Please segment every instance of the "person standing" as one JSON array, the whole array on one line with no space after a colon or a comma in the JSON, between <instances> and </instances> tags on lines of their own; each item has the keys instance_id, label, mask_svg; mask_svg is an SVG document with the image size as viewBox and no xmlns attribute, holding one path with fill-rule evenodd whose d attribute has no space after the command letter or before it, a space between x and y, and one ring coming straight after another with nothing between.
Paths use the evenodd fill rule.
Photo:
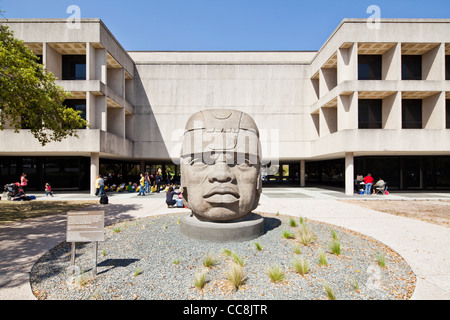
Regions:
<instances>
[{"instance_id":1,"label":"person standing","mask_svg":"<svg viewBox=\"0 0 450 320\"><path fill-rule=\"evenodd\" d=\"M96 180L95 183L95 190L96 188L95 196L98 196L99 195L100 187L99 183L100 177L100 175L98 175Z\"/></svg>"},{"instance_id":2,"label":"person standing","mask_svg":"<svg viewBox=\"0 0 450 320\"><path fill-rule=\"evenodd\" d=\"M98 178L99 192L99 196L101 197L102 195L106 195L104 181L104 180L99 174Z\"/></svg>"},{"instance_id":3,"label":"person standing","mask_svg":"<svg viewBox=\"0 0 450 320\"><path fill-rule=\"evenodd\" d=\"M160 168L158 168L155 179L157 187L156 193L160 193L160 190L162 182L162 169Z\"/></svg>"},{"instance_id":4,"label":"person standing","mask_svg":"<svg viewBox=\"0 0 450 320\"><path fill-rule=\"evenodd\" d=\"M50 184L48 183L45 184L45 188L46 198L49 194L52 198L53 196L53 195Z\"/></svg>"},{"instance_id":5,"label":"person standing","mask_svg":"<svg viewBox=\"0 0 450 320\"><path fill-rule=\"evenodd\" d=\"M371 194L371 190L374 180L371 174L372 173L368 173L368 174L363 180L365 184L365 193L366 195L370 195Z\"/></svg>"},{"instance_id":6,"label":"person standing","mask_svg":"<svg viewBox=\"0 0 450 320\"><path fill-rule=\"evenodd\" d=\"M21 177L20 178L20 185L24 193L26 194L27 190L27 186L28 180L26 178L26 173L22 173Z\"/></svg>"},{"instance_id":7,"label":"person standing","mask_svg":"<svg viewBox=\"0 0 450 320\"><path fill-rule=\"evenodd\" d=\"M149 172L145 172L144 179L145 177L145 192L148 193L150 192L150 183L151 183L149 174L147 173Z\"/></svg>"},{"instance_id":8,"label":"person standing","mask_svg":"<svg viewBox=\"0 0 450 320\"><path fill-rule=\"evenodd\" d=\"M141 172L140 177L140 184L138 196L143 195L141 196L145 196L145 179L143 174Z\"/></svg>"}]
</instances>

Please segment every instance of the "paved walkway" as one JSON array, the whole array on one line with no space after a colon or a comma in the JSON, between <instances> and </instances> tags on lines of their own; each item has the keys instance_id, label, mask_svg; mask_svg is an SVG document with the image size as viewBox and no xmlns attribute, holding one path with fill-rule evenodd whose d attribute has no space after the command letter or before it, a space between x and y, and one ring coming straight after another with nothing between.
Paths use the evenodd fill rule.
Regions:
<instances>
[{"instance_id":1,"label":"paved walkway","mask_svg":"<svg viewBox=\"0 0 450 320\"><path fill-rule=\"evenodd\" d=\"M399 199L403 200L424 199L436 200L441 199L450 200L450 193L395 193L388 196L362 196L358 195L347 197L341 191L315 188L264 188L257 211L299 216L336 225L354 230L383 242L401 255L410 265L417 278L416 288L412 299L441 299L450 300L450 229L429 223L361 208L338 200L343 198L375 200L380 199ZM35 299L30 287L29 274L37 259L60 242L65 241L66 214L58 214L0 226L0 299ZM114 194L110 196L110 204L105 206L95 205L93 209L105 210L105 225L124 220L175 212L190 212L185 209L168 209L164 202L164 193L139 197L135 194ZM39 201L87 199L98 199L86 193L74 193L60 194L56 193L54 198L47 198L41 194L36 194Z\"/></svg>"}]
</instances>

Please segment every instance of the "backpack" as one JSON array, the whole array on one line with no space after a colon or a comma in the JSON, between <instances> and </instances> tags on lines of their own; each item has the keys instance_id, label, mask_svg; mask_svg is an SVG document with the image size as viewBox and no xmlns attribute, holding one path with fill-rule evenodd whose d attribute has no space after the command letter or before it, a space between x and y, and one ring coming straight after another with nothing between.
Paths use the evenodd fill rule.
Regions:
<instances>
[{"instance_id":1,"label":"backpack","mask_svg":"<svg viewBox=\"0 0 450 320\"><path fill-rule=\"evenodd\" d=\"M100 199L100 204L108 204L108 199L107 195L102 195Z\"/></svg>"}]
</instances>

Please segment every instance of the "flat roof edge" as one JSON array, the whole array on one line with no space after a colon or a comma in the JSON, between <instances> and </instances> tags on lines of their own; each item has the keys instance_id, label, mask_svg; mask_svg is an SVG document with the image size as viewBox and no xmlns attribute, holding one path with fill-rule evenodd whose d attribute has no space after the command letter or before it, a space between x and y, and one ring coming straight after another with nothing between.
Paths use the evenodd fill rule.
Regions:
<instances>
[{"instance_id":1,"label":"flat roof edge","mask_svg":"<svg viewBox=\"0 0 450 320\"><path fill-rule=\"evenodd\" d=\"M16 23L25 23L23 22L31 23L29 22L36 23L64 23L68 21L68 18L2 18L4 19L0 19L0 24L1 22ZM102 22L100 18L80 18L79 22L83 23Z\"/></svg>"}]
</instances>

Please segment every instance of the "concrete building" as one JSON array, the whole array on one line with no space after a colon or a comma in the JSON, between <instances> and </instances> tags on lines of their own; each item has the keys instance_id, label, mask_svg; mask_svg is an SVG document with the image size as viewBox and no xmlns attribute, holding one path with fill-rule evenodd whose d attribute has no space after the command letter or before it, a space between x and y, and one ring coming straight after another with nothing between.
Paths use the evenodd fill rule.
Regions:
<instances>
[{"instance_id":1,"label":"concrete building","mask_svg":"<svg viewBox=\"0 0 450 320\"><path fill-rule=\"evenodd\" d=\"M79 131L79 138L71 138L42 147L25 128L19 134L7 129L0 132L0 184L17 181L23 171L30 177L30 188L43 189L45 182L50 181L55 188L91 189L98 172L119 174L124 182L135 181L139 172L148 171L153 173L159 166L176 177L181 138L186 120L197 111L210 108L233 108L250 114L260 128L267 183L326 184L344 187L347 194L354 193L356 177L370 173L387 181L390 189L450 189L450 20L381 19L380 28L369 28L366 19L344 19L318 52L126 52L100 19L82 19L78 30L69 28L65 19L9 19L2 21L42 59L42 63L58 78L57 83L73 94L66 105L80 110L92 126Z\"/></svg>"}]
</instances>

